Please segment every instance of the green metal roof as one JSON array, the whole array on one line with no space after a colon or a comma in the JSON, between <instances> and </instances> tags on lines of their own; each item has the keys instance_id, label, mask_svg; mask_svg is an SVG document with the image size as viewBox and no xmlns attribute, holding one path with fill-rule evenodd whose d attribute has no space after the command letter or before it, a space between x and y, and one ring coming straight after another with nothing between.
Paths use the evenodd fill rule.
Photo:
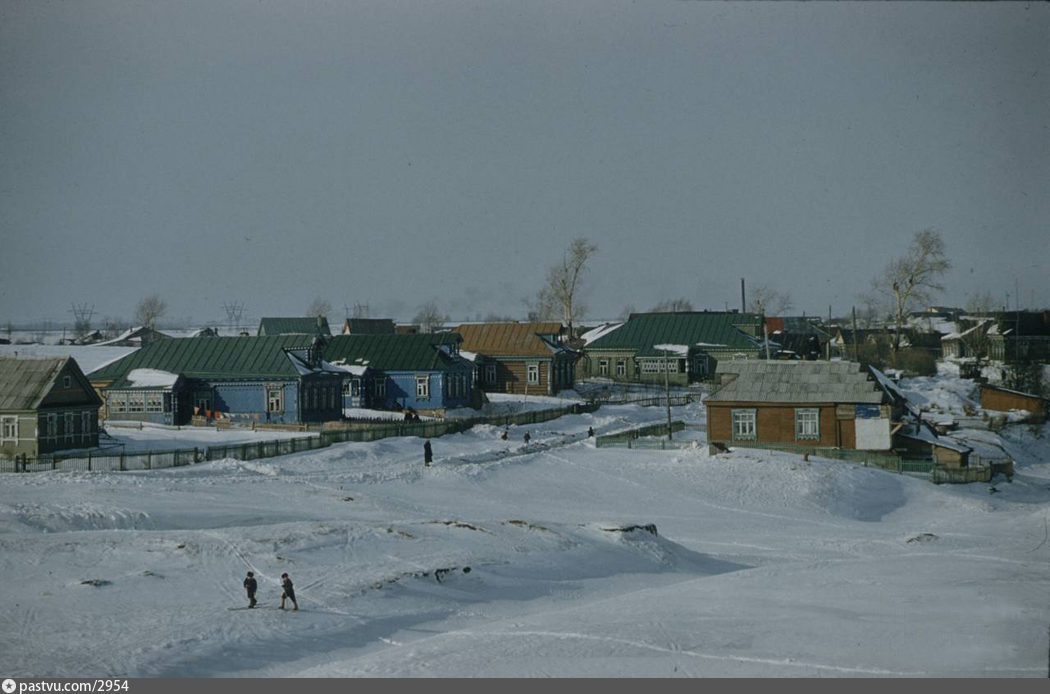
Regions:
<instances>
[{"instance_id":1,"label":"green metal roof","mask_svg":"<svg viewBox=\"0 0 1050 694\"><path fill-rule=\"evenodd\" d=\"M117 380L124 377L134 369L143 368L160 370L193 378L230 379L298 378L298 373L284 350L309 347L312 337L308 335L292 335L229 337L206 337L174 338L155 342L89 374L89 379L93 381Z\"/></svg>"},{"instance_id":2,"label":"green metal roof","mask_svg":"<svg viewBox=\"0 0 1050 694\"><path fill-rule=\"evenodd\" d=\"M463 340L459 334L446 332L427 334L391 334L337 335L328 340L324 357L326 361L337 364L362 365L383 371L448 370L458 362L444 354L439 348L440 344L458 344Z\"/></svg>"},{"instance_id":3,"label":"green metal roof","mask_svg":"<svg viewBox=\"0 0 1050 694\"><path fill-rule=\"evenodd\" d=\"M710 350L723 350L750 351L758 350L758 346L743 332L735 326L761 325L761 318L758 314L718 312L683 312L679 313L650 313L632 314L625 324L592 342L587 346L586 350L619 349L632 349L643 355L662 356L664 352L654 348L655 345L672 344L696 347L701 351Z\"/></svg>"},{"instance_id":4,"label":"green metal roof","mask_svg":"<svg viewBox=\"0 0 1050 694\"><path fill-rule=\"evenodd\" d=\"M260 320L260 324L257 332L257 336L270 336L290 334L319 335L327 337L332 334L326 318L310 317L265 317Z\"/></svg>"}]
</instances>

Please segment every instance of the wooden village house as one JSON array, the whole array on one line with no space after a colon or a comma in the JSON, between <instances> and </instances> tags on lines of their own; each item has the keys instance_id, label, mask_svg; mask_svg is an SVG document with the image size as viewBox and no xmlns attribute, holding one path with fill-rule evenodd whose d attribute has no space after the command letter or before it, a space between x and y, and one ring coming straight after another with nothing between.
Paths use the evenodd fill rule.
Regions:
<instances>
[{"instance_id":1,"label":"wooden village house","mask_svg":"<svg viewBox=\"0 0 1050 694\"><path fill-rule=\"evenodd\" d=\"M153 343L91 373L88 379L104 395L106 419L140 421L176 425L189 423L194 417L235 421L281 424L330 421L342 418L341 396L343 371L326 366L323 357L323 343L307 335L289 334L259 337L174 338Z\"/></svg>"},{"instance_id":2,"label":"wooden village house","mask_svg":"<svg viewBox=\"0 0 1050 694\"><path fill-rule=\"evenodd\" d=\"M325 349L325 358L333 368L344 370L343 406L347 408L360 407L393 410L414 410L420 413L441 414L447 409L475 406L473 379L474 364L460 354L461 335L455 332L409 334L360 334L338 335L328 340Z\"/></svg>"},{"instance_id":3,"label":"wooden village house","mask_svg":"<svg viewBox=\"0 0 1050 694\"><path fill-rule=\"evenodd\" d=\"M683 385L712 378L720 361L756 359L761 355L762 316L749 313L704 311L667 313L635 313L621 326L603 332L600 337L587 342L577 368L577 378L599 378L622 382L663 383L666 378L673 385Z\"/></svg>"},{"instance_id":4,"label":"wooden village house","mask_svg":"<svg viewBox=\"0 0 1050 694\"><path fill-rule=\"evenodd\" d=\"M870 369L854 362L802 361L756 361L730 363L722 377L725 383L705 399L709 442L720 444L788 444L806 447L828 447L863 450L888 451L892 448L893 422L898 421L902 406Z\"/></svg>"},{"instance_id":5,"label":"wooden village house","mask_svg":"<svg viewBox=\"0 0 1050 694\"><path fill-rule=\"evenodd\" d=\"M501 322L462 324L455 329L463 338L461 349L474 355L477 385L484 391L498 393L555 395L560 391L572 388L574 383L574 364L578 354L563 344L563 326L559 323L522 323Z\"/></svg>"},{"instance_id":6,"label":"wooden village house","mask_svg":"<svg viewBox=\"0 0 1050 694\"><path fill-rule=\"evenodd\" d=\"M0 457L32 459L65 450L96 448L99 442L99 409L102 402L73 357L37 358L0 356Z\"/></svg>"}]
</instances>

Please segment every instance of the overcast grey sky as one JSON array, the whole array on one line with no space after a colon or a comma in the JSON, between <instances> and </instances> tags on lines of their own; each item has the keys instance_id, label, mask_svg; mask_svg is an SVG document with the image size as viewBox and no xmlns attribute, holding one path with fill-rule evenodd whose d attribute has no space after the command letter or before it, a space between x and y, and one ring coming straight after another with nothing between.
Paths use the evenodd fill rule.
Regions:
<instances>
[{"instance_id":1,"label":"overcast grey sky","mask_svg":"<svg viewBox=\"0 0 1050 694\"><path fill-rule=\"evenodd\" d=\"M939 302L963 305L974 290L987 290L1003 302L1019 288L1023 305L1050 306L1050 6L1045 3L739 3L663 1L353 2L190 0L182 2L0 0L0 321L71 320L71 303L94 304L96 316L130 317L138 300L155 291L167 300L170 317L223 320L223 303L243 302L250 316L301 315L316 296L330 301L337 320L347 304L366 303L375 315L407 320L431 298L456 320L496 313L524 317L525 304L573 236L584 235L599 245L588 280L589 316L615 318L629 305L643 311L663 299L685 297L698 308L739 307L741 278L791 292L797 314L846 314L879 269L925 227L942 231L954 266Z\"/></svg>"}]
</instances>

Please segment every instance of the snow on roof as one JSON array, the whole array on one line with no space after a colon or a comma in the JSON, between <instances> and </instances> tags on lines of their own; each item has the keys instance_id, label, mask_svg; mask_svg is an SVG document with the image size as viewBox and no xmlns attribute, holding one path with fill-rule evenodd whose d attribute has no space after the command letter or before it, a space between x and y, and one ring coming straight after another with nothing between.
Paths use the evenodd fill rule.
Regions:
<instances>
[{"instance_id":1,"label":"snow on roof","mask_svg":"<svg viewBox=\"0 0 1050 694\"><path fill-rule=\"evenodd\" d=\"M682 356L687 356L688 352L688 346L680 344L657 344L652 347L656 350L663 352L672 352Z\"/></svg>"},{"instance_id":2,"label":"snow on roof","mask_svg":"<svg viewBox=\"0 0 1050 694\"><path fill-rule=\"evenodd\" d=\"M906 438L921 441L932 445L962 453L970 452L972 448L948 436L938 436L924 425L920 424L906 430L903 430L899 433Z\"/></svg>"},{"instance_id":3,"label":"snow on roof","mask_svg":"<svg viewBox=\"0 0 1050 694\"><path fill-rule=\"evenodd\" d=\"M132 369L127 375L126 378L130 387L135 388L162 387L172 387L178 379L180 375L161 370L146 368Z\"/></svg>"},{"instance_id":4,"label":"snow on roof","mask_svg":"<svg viewBox=\"0 0 1050 694\"><path fill-rule=\"evenodd\" d=\"M905 403L909 409L914 413L920 412L918 406L913 403L902 389L890 378L882 371L870 365L869 370L883 388Z\"/></svg>"},{"instance_id":5,"label":"snow on roof","mask_svg":"<svg viewBox=\"0 0 1050 694\"><path fill-rule=\"evenodd\" d=\"M324 371L349 373L356 376L363 376L367 371L369 367L358 364L353 364L349 365L342 361L336 362L322 362L322 367Z\"/></svg>"},{"instance_id":6,"label":"snow on roof","mask_svg":"<svg viewBox=\"0 0 1050 694\"><path fill-rule=\"evenodd\" d=\"M623 322L617 322L603 325L595 328L587 332L583 333L580 337L585 344L589 344L623 326Z\"/></svg>"}]
</instances>

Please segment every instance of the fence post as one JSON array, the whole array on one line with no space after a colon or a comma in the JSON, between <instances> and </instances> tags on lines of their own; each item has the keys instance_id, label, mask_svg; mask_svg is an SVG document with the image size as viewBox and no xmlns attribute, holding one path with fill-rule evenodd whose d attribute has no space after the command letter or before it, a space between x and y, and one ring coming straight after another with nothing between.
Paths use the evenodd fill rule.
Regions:
<instances>
[{"instance_id":1,"label":"fence post","mask_svg":"<svg viewBox=\"0 0 1050 694\"><path fill-rule=\"evenodd\" d=\"M125 471L125 453L123 449L120 454L119 461L119 467L120 471Z\"/></svg>"},{"instance_id":2,"label":"fence post","mask_svg":"<svg viewBox=\"0 0 1050 694\"><path fill-rule=\"evenodd\" d=\"M90 451L88 454L87 461L87 471L92 471L92 459Z\"/></svg>"},{"instance_id":3,"label":"fence post","mask_svg":"<svg viewBox=\"0 0 1050 694\"><path fill-rule=\"evenodd\" d=\"M152 467L152 452L151 450L147 452L146 469L151 471Z\"/></svg>"}]
</instances>

